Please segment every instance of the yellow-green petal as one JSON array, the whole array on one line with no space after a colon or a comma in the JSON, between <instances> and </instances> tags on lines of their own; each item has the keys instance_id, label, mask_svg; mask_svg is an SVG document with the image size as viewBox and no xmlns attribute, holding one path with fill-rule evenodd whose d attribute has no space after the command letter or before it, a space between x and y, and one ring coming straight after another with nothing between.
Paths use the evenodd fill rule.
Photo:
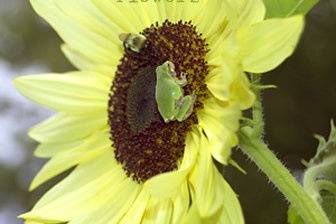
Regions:
<instances>
[{"instance_id":1,"label":"yellow-green petal","mask_svg":"<svg viewBox=\"0 0 336 224\"><path fill-rule=\"evenodd\" d=\"M98 65L90 59L84 55L70 47L70 46L66 44L61 44L61 49L70 62L74 65L73 66L80 70L85 71L89 71L96 72L100 74L110 78L111 80L114 78L119 62L118 60L112 61L109 65L105 65L101 64Z\"/></svg>"},{"instance_id":2,"label":"yellow-green petal","mask_svg":"<svg viewBox=\"0 0 336 224\"><path fill-rule=\"evenodd\" d=\"M234 79L234 75L232 69L233 68L229 66L225 66L225 64L222 64L224 65L213 70L206 80L207 86L211 93L218 99L222 101L229 101L231 96L231 90L230 88L232 83Z\"/></svg>"},{"instance_id":3,"label":"yellow-green petal","mask_svg":"<svg viewBox=\"0 0 336 224\"><path fill-rule=\"evenodd\" d=\"M292 54L296 46L303 28L304 23L303 16L300 15L284 19L271 19L246 27L240 29L237 34L238 41L241 47L241 51L242 63L245 71L256 73L261 73L269 71L273 69L281 63Z\"/></svg>"},{"instance_id":4,"label":"yellow-green petal","mask_svg":"<svg viewBox=\"0 0 336 224\"><path fill-rule=\"evenodd\" d=\"M24 222L24 224L47 224L47 223L42 223L42 222L32 221L32 220L29 220L29 221ZM49 223L48 224L49 224Z\"/></svg>"},{"instance_id":5,"label":"yellow-green petal","mask_svg":"<svg viewBox=\"0 0 336 224\"><path fill-rule=\"evenodd\" d=\"M224 6L222 0L209 0L205 2L204 6L200 12L195 15L193 21L196 26L198 31L204 35L207 39L211 38L214 35L222 31L223 27L225 27L227 18L224 10ZM220 11L222 13L217 13Z\"/></svg>"},{"instance_id":6,"label":"yellow-green petal","mask_svg":"<svg viewBox=\"0 0 336 224\"><path fill-rule=\"evenodd\" d=\"M224 8L224 9L228 16L229 26L230 29L236 29L242 26L245 26L253 24L259 22L263 20L265 16L265 7L262 0L243 0L239 1L235 0L223 0Z\"/></svg>"},{"instance_id":7,"label":"yellow-green petal","mask_svg":"<svg viewBox=\"0 0 336 224\"><path fill-rule=\"evenodd\" d=\"M173 204L171 200L160 200L155 198L151 198L147 206L141 223L144 224L154 224L158 223L163 224L170 224L173 211Z\"/></svg>"},{"instance_id":8,"label":"yellow-green petal","mask_svg":"<svg viewBox=\"0 0 336 224\"><path fill-rule=\"evenodd\" d=\"M189 189L187 180L181 185L180 192L175 196L177 197L172 198L173 202L173 212L172 216L171 221L172 224L180 224L183 218L187 213L189 209L189 204L190 200Z\"/></svg>"},{"instance_id":9,"label":"yellow-green petal","mask_svg":"<svg viewBox=\"0 0 336 224\"><path fill-rule=\"evenodd\" d=\"M72 48L67 44L62 44L61 47L61 49L64 54L74 67L75 67L80 70L87 70L95 65L95 62L83 54L76 50Z\"/></svg>"},{"instance_id":10,"label":"yellow-green petal","mask_svg":"<svg viewBox=\"0 0 336 224\"><path fill-rule=\"evenodd\" d=\"M130 33L128 32L137 33L143 30L144 26L142 23L147 17L143 14L140 18L136 13L137 6L143 12L142 6L143 8L144 3L138 3L136 4L132 3L120 2L105 0L92 0L93 4L113 23L114 23L123 30L123 32ZM150 7L148 2L146 5ZM155 8L155 4L150 4L154 5Z\"/></svg>"},{"instance_id":11,"label":"yellow-green petal","mask_svg":"<svg viewBox=\"0 0 336 224\"><path fill-rule=\"evenodd\" d=\"M228 102L224 103L214 98L210 98L210 99L206 101L204 109L198 113L199 123L200 127L204 130L208 141L207 147L212 154L214 158L218 161L223 164L227 164L229 158L231 154L231 148L238 144L238 139L236 133L239 127L239 120L241 116L241 111L238 104Z\"/></svg>"},{"instance_id":12,"label":"yellow-green petal","mask_svg":"<svg viewBox=\"0 0 336 224\"><path fill-rule=\"evenodd\" d=\"M82 141L82 139L79 140L62 143L43 143L39 144L35 151L34 150L34 154L36 157L45 158L49 158L55 156L59 153L60 153L71 150L71 149L76 148L80 145L83 144Z\"/></svg>"},{"instance_id":13,"label":"yellow-green petal","mask_svg":"<svg viewBox=\"0 0 336 224\"><path fill-rule=\"evenodd\" d=\"M111 192L108 194L106 194L104 198L100 198L100 205L95 208L91 213L90 211L75 218L70 221L69 224L85 224L89 223L102 224L109 224L120 223L121 220L126 214L130 209L130 208L136 201L141 193L141 187L136 185L131 179L128 178L121 181L112 183L110 187Z\"/></svg>"},{"instance_id":14,"label":"yellow-green petal","mask_svg":"<svg viewBox=\"0 0 336 224\"><path fill-rule=\"evenodd\" d=\"M198 209L195 203L193 203L190 207L188 212L182 219L180 223L183 224L191 224L189 223L196 224L209 224L204 222L204 218L202 221L202 217L201 217Z\"/></svg>"},{"instance_id":15,"label":"yellow-green petal","mask_svg":"<svg viewBox=\"0 0 336 224\"><path fill-rule=\"evenodd\" d=\"M104 64L108 65L112 62L118 61L122 54L122 44L118 40L118 35L121 31L121 29L109 20L98 10L92 4L90 0L83 0L80 4L75 0L71 0L67 1L63 0L59 1L53 0L31 0L31 3L37 13L39 13L57 32L67 44L77 51L84 55L97 64Z\"/></svg>"},{"instance_id":16,"label":"yellow-green petal","mask_svg":"<svg viewBox=\"0 0 336 224\"><path fill-rule=\"evenodd\" d=\"M31 128L29 132L29 136L39 142L46 143L61 143L73 141L84 138L97 131L102 129L107 126L107 113L102 113L101 116L72 116L64 114L58 114Z\"/></svg>"},{"instance_id":17,"label":"yellow-green petal","mask_svg":"<svg viewBox=\"0 0 336 224\"><path fill-rule=\"evenodd\" d=\"M145 210L147 205L150 198L150 193L149 195L147 191L142 190L140 194L139 194L137 198L134 202L130 207L128 211L123 218L119 223L122 224L137 224L141 222Z\"/></svg>"},{"instance_id":18,"label":"yellow-green petal","mask_svg":"<svg viewBox=\"0 0 336 224\"><path fill-rule=\"evenodd\" d=\"M85 139L81 145L70 150L59 153L50 159L43 167L39 172L31 183L30 190L33 190L48 180L78 164L86 162L90 160L94 159L105 151L107 150L111 150L108 133L100 132L93 135Z\"/></svg>"},{"instance_id":19,"label":"yellow-green petal","mask_svg":"<svg viewBox=\"0 0 336 224\"><path fill-rule=\"evenodd\" d=\"M64 16L69 18L78 24L86 28L92 32L106 38L110 42L111 42L117 46L121 45L118 36L118 34L123 31L118 27L97 9L91 0L81 0L79 5L77 0L51 0L49 7L53 7L50 5L54 5Z\"/></svg>"},{"instance_id":20,"label":"yellow-green petal","mask_svg":"<svg viewBox=\"0 0 336 224\"><path fill-rule=\"evenodd\" d=\"M202 147L197 163L193 172L192 172L190 180L193 187L193 201L198 210L190 218L204 220L200 223L216 223L239 224L243 224L244 221L241 208L236 195L220 174L212 160L210 152L207 149L207 143L204 137L201 141Z\"/></svg>"},{"instance_id":21,"label":"yellow-green petal","mask_svg":"<svg viewBox=\"0 0 336 224\"><path fill-rule=\"evenodd\" d=\"M124 204L132 193L138 193L138 184L126 177L123 170L117 165L112 153L111 150L107 150L95 159L80 165L65 179L54 187L47 193L42 198L35 206L32 211L22 215L21 218L43 222L50 220L63 220L63 222L75 219L101 208L102 205L106 203L106 199L110 199L110 205L115 207L111 207L112 216L116 214L120 209L120 206ZM117 202L120 204L117 206Z\"/></svg>"},{"instance_id":22,"label":"yellow-green petal","mask_svg":"<svg viewBox=\"0 0 336 224\"><path fill-rule=\"evenodd\" d=\"M230 186L224 179L225 178L221 178L221 180L220 185L222 189L221 194L223 194L225 199L224 198L222 210L220 214L220 219L219 223L234 224L244 224L244 218L243 214L242 209L238 200L237 196Z\"/></svg>"},{"instance_id":23,"label":"yellow-green petal","mask_svg":"<svg viewBox=\"0 0 336 224\"><path fill-rule=\"evenodd\" d=\"M182 5L181 2L175 1L162 1L157 3L159 9L159 13L163 13L163 15L166 15L166 19L168 19L172 22L177 22L180 20L184 21L188 21L192 20L193 21L197 24L198 16L199 16L201 12L207 4L207 0L200 0L196 2L188 1L184 1Z\"/></svg>"},{"instance_id":24,"label":"yellow-green petal","mask_svg":"<svg viewBox=\"0 0 336 224\"><path fill-rule=\"evenodd\" d=\"M14 84L21 93L32 100L36 102L58 111L69 112L67 113L84 114L96 113L105 114L106 112L106 107L111 80L107 77L91 72L71 72L73 73L61 74L52 74L32 75L20 77L14 80Z\"/></svg>"},{"instance_id":25,"label":"yellow-green petal","mask_svg":"<svg viewBox=\"0 0 336 224\"><path fill-rule=\"evenodd\" d=\"M241 110L245 110L249 108L254 104L256 97L254 93L251 89L250 87L251 87L250 83L246 76L246 74L242 72L238 76L236 80L234 80L234 81L230 87L231 97L230 99L234 102L237 102L239 105Z\"/></svg>"},{"instance_id":26,"label":"yellow-green petal","mask_svg":"<svg viewBox=\"0 0 336 224\"><path fill-rule=\"evenodd\" d=\"M210 152L207 147L207 142L204 136L201 140L201 147L200 154L197 159L197 162L193 171L190 178L193 188L195 192L194 197L194 202L197 206L201 217L209 217L213 215L220 210L225 199L225 195L222 195L219 190L220 184L220 179L218 179L223 177L218 176L215 170L216 168L213 163Z\"/></svg>"}]
</instances>

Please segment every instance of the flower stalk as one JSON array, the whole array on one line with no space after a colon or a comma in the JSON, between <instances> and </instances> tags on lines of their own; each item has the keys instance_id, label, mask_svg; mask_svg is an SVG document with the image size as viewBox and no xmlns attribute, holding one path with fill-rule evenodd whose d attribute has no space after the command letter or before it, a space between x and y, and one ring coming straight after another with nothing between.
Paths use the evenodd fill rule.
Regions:
<instances>
[{"instance_id":1,"label":"flower stalk","mask_svg":"<svg viewBox=\"0 0 336 224\"><path fill-rule=\"evenodd\" d=\"M262 171L268 178L283 194L304 220L306 224L330 224L330 222L322 208L317 201L312 198L303 188L290 173L289 171L274 154L263 141L262 138L264 123L262 106L260 92L257 87L255 91L257 98L256 102L252 110L253 126L246 126L242 128L239 135L240 141L239 145L242 150ZM258 77L254 84L260 83L260 79Z\"/></svg>"}]
</instances>

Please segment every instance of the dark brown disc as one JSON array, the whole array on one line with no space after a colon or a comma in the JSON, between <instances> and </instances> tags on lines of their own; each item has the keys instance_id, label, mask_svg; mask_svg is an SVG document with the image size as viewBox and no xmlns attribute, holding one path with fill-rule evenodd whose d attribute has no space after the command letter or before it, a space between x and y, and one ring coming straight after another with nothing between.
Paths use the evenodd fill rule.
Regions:
<instances>
[{"instance_id":1,"label":"dark brown disc","mask_svg":"<svg viewBox=\"0 0 336 224\"><path fill-rule=\"evenodd\" d=\"M205 82L209 69L205 57L208 51L206 42L198 32L191 22L184 22L172 23L166 20L162 25L157 24L145 29L141 34L146 37L146 44L139 54L126 49L117 70L111 89L109 104L109 120L111 137L116 159L121 164L128 175L140 183L156 175L176 169L179 161L182 157L184 152L186 135L191 130L191 126L198 123L197 117L195 112L203 107L203 101L208 94ZM193 93L197 95L193 113L189 118L182 122L173 121L165 124L159 113L155 99L156 67L169 60L174 63L177 74L187 73L188 84L183 88L186 95Z\"/></svg>"}]
</instances>

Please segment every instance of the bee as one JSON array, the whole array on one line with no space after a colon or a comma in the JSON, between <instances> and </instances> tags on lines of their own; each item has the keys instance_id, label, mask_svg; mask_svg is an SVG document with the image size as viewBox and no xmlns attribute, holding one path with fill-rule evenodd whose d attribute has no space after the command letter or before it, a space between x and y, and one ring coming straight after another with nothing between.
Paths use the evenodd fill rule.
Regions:
<instances>
[{"instance_id":1,"label":"bee","mask_svg":"<svg viewBox=\"0 0 336 224\"><path fill-rule=\"evenodd\" d=\"M145 46L146 41L146 37L140 34L127 33L123 33L119 35L119 39L123 42L125 48L128 49L129 49L137 53L141 53L140 52Z\"/></svg>"}]
</instances>

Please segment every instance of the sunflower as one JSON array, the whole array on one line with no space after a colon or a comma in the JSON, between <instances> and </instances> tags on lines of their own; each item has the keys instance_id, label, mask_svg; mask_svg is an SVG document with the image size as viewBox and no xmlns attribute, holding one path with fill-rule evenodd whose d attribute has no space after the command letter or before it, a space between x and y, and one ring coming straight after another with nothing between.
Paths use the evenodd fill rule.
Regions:
<instances>
[{"instance_id":1,"label":"sunflower","mask_svg":"<svg viewBox=\"0 0 336 224\"><path fill-rule=\"evenodd\" d=\"M226 166L230 161L231 149L238 144L237 132L243 111L251 107L255 99L245 72L262 73L275 68L293 52L303 27L303 17L299 16L283 19L265 19L265 8L261 0L187 0L183 1L69 0L31 0L34 9L48 21L65 42L61 47L66 56L78 70L62 74L48 74L24 76L14 81L16 87L24 95L38 103L55 110L58 114L32 128L28 134L40 144L35 152L36 156L50 159L34 179L31 186L31 191L53 177L69 169L74 168L70 174L43 196L31 211L20 216L28 223L103 223L244 223L240 206L235 194L216 168L214 160ZM190 113L181 120L171 119L165 122L158 108L155 91L157 84L157 69L169 61L173 66L173 71L178 79L186 78L186 83L180 88L185 96L194 96Z\"/></svg>"}]
</instances>

